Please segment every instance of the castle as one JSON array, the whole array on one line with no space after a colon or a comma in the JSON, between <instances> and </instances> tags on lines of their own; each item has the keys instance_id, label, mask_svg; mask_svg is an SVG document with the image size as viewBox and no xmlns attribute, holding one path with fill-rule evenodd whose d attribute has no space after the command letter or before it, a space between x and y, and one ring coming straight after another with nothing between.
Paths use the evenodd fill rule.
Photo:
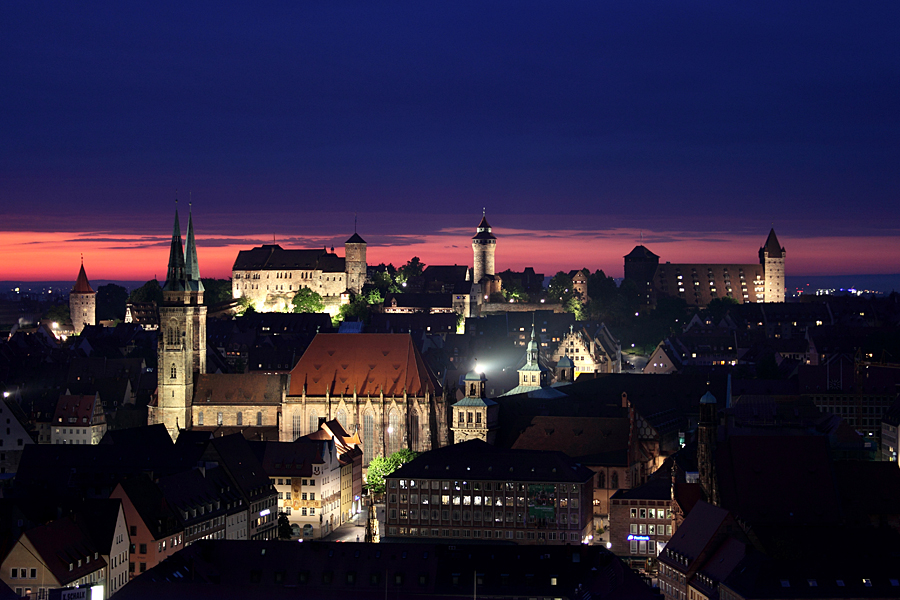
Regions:
<instances>
[{"instance_id":1,"label":"castle","mask_svg":"<svg viewBox=\"0 0 900 600\"><path fill-rule=\"evenodd\" d=\"M638 245L624 258L625 278L637 284L646 305L655 305L659 297L675 297L683 299L690 306L706 306L715 298L731 298L740 303L773 302L785 302L785 248L781 246L772 228L765 243L759 250L759 264L676 264L668 263L660 264L659 257L642 245Z\"/></svg>"},{"instance_id":2,"label":"castle","mask_svg":"<svg viewBox=\"0 0 900 600\"><path fill-rule=\"evenodd\" d=\"M235 299L245 297L251 301L257 311L283 311L289 308L297 292L305 287L317 293L323 298L328 312L336 313L346 292L360 293L366 279L366 242L357 232L345 242L345 257L340 257L326 249L285 249L274 243L239 252L234 264L232 274L232 294Z\"/></svg>"}]
</instances>

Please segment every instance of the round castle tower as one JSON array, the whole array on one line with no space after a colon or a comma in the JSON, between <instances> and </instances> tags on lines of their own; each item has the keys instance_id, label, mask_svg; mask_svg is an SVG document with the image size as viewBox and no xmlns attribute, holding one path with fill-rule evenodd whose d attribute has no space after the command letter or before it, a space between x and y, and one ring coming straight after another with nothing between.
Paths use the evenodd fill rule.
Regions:
<instances>
[{"instance_id":1,"label":"round castle tower","mask_svg":"<svg viewBox=\"0 0 900 600\"><path fill-rule=\"evenodd\" d=\"M491 232L491 227L483 213L483 217L477 228L476 234L472 239L472 244L474 256L473 271L473 283L479 283L485 275L493 276L495 265L496 238Z\"/></svg>"}]
</instances>

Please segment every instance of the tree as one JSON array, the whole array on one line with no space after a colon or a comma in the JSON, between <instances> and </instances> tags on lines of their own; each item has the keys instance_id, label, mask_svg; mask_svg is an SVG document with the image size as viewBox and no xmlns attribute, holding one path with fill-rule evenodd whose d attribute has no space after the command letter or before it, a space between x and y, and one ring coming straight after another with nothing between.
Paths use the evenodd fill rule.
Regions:
<instances>
[{"instance_id":1,"label":"tree","mask_svg":"<svg viewBox=\"0 0 900 600\"><path fill-rule=\"evenodd\" d=\"M202 281L204 288L204 304L208 306L232 300L232 283L231 279L211 279L203 278Z\"/></svg>"},{"instance_id":2,"label":"tree","mask_svg":"<svg viewBox=\"0 0 900 600\"><path fill-rule=\"evenodd\" d=\"M573 297L572 286L572 279L564 272L560 271L551 278L548 288L548 299L552 302L557 302L564 305Z\"/></svg>"},{"instance_id":3,"label":"tree","mask_svg":"<svg viewBox=\"0 0 900 600\"><path fill-rule=\"evenodd\" d=\"M123 320L125 316L126 305L129 295L127 289L113 283L97 287L96 304L96 317L98 322L104 320Z\"/></svg>"},{"instance_id":4,"label":"tree","mask_svg":"<svg viewBox=\"0 0 900 600\"><path fill-rule=\"evenodd\" d=\"M510 280L508 281L504 279L502 293L506 301L523 302L529 302L529 297L518 280Z\"/></svg>"},{"instance_id":5,"label":"tree","mask_svg":"<svg viewBox=\"0 0 900 600\"><path fill-rule=\"evenodd\" d=\"M238 316L242 316L256 313L255 307L249 297L245 296L241 296L238 300L238 305L234 313Z\"/></svg>"},{"instance_id":6,"label":"tree","mask_svg":"<svg viewBox=\"0 0 900 600\"><path fill-rule=\"evenodd\" d=\"M712 318L714 322L718 322L725 317L729 310L732 306L736 306L740 303L735 298L725 297L719 297L711 300L707 306L706 310Z\"/></svg>"},{"instance_id":7,"label":"tree","mask_svg":"<svg viewBox=\"0 0 900 600\"><path fill-rule=\"evenodd\" d=\"M278 538L284 540L290 540L292 536L292 529L288 518L286 514L282 512L278 515L277 526Z\"/></svg>"},{"instance_id":8,"label":"tree","mask_svg":"<svg viewBox=\"0 0 900 600\"><path fill-rule=\"evenodd\" d=\"M370 461L367 472L366 479L366 486L372 494L383 494L385 490L385 486L384 477L392 473L404 464L410 462L418 456L418 453L406 448L404 448L394 453L387 457L376 457Z\"/></svg>"},{"instance_id":9,"label":"tree","mask_svg":"<svg viewBox=\"0 0 900 600\"><path fill-rule=\"evenodd\" d=\"M379 289L372 289L365 295L366 301L369 305L383 304L384 300L381 293Z\"/></svg>"},{"instance_id":10,"label":"tree","mask_svg":"<svg viewBox=\"0 0 900 600\"><path fill-rule=\"evenodd\" d=\"M132 303L141 303L156 302L158 306L163 300L162 288L156 278L148 281L140 287L132 291L128 298L127 302Z\"/></svg>"},{"instance_id":11,"label":"tree","mask_svg":"<svg viewBox=\"0 0 900 600\"><path fill-rule=\"evenodd\" d=\"M341 306L338 313L332 320L335 325L346 320L350 320L368 322L370 315L370 307L366 297L362 295L354 295L351 299L350 303Z\"/></svg>"},{"instance_id":12,"label":"tree","mask_svg":"<svg viewBox=\"0 0 900 600\"><path fill-rule=\"evenodd\" d=\"M408 280L414 277L421 276L426 265L420 261L419 257L414 256L403 266L398 269L406 278Z\"/></svg>"},{"instance_id":13,"label":"tree","mask_svg":"<svg viewBox=\"0 0 900 600\"><path fill-rule=\"evenodd\" d=\"M325 307L322 297L317 293L306 287L302 287L294 297L292 301L294 313L315 313L322 312Z\"/></svg>"},{"instance_id":14,"label":"tree","mask_svg":"<svg viewBox=\"0 0 900 600\"><path fill-rule=\"evenodd\" d=\"M62 325L71 321L70 308L68 304L58 304L49 308L45 313L43 318Z\"/></svg>"}]
</instances>

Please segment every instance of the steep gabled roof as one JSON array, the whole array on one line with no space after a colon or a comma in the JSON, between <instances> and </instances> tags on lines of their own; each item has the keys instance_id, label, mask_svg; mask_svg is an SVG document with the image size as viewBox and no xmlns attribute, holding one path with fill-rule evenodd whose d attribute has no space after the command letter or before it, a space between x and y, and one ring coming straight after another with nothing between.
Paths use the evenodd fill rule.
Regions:
<instances>
[{"instance_id":1,"label":"steep gabled roof","mask_svg":"<svg viewBox=\"0 0 900 600\"><path fill-rule=\"evenodd\" d=\"M347 240L346 240L345 244L366 244L365 240L356 232Z\"/></svg>"},{"instance_id":2,"label":"steep gabled roof","mask_svg":"<svg viewBox=\"0 0 900 600\"><path fill-rule=\"evenodd\" d=\"M290 382L290 396L300 396L305 392L309 396L339 395L378 395L383 392L387 396L401 396L405 392L411 396L422 396L436 393L439 387L434 377L424 362L411 337L407 334L318 334L292 371Z\"/></svg>"},{"instance_id":3,"label":"steep gabled roof","mask_svg":"<svg viewBox=\"0 0 900 600\"><path fill-rule=\"evenodd\" d=\"M35 548L42 561L61 584L66 585L106 566L106 562L99 554L99 549L95 547L89 536L68 516L30 530L23 534Z\"/></svg>"}]
</instances>

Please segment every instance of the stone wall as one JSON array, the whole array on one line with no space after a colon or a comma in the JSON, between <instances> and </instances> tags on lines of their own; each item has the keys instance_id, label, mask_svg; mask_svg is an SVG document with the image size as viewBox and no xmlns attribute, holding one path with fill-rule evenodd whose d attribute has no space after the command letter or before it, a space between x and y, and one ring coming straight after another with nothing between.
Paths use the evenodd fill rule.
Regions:
<instances>
[{"instance_id":1,"label":"stone wall","mask_svg":"<svg viewBox=\"0 0 900 600\"><path fill-rule=\"evenodd\" d=\"M566 311L562 305L558 304L528 303L483 303L481 309L481 314L492 313L519 312L530 312L551 310L555 313L565 313Z\"/></svg>"}]
</instances>

